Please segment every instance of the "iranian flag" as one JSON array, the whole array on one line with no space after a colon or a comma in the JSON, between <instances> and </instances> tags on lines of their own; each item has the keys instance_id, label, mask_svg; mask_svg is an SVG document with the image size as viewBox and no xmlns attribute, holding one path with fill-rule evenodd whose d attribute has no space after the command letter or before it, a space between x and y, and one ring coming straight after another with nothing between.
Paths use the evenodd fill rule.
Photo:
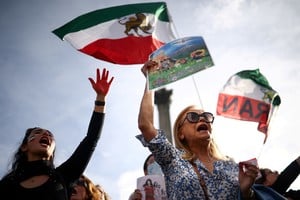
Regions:
<instances>
[{"instance_id":1,"label":"iranian flag","mask_svg":"<svg viewBox=\"0 0 300 200\"><path fill-rule=\"evenodd\" d=\"M68 41L74 48L81 52L89 55L98 59L113 63L126 65L133 64L141 64L148 60L149 55L164 44L173 40L176 39L175 34L172 30L176 27L171 23L166 3L162 2L156 2L154 3L144 3L123 5L97 10L80 16L53 31L60 39Z\"/></svg>"},{"instance_id":2,"label":"iranian flag","mask_svg":"<svg viewBox=\"0 0 300 200\"><path fill-rule=\"evenodd\" d=\"M271 118L274 112L281 102L281 100L277 92L272 89L264 75L262 75L258 69L254 70L247 70L241 71L237 73L230 77L219 94L218 98L217 109L217 114L226 117L241 120L256 122L258 122L258 130L265 134L264 144L267 138L268 129Z\"/></svg>"}]
</instances>

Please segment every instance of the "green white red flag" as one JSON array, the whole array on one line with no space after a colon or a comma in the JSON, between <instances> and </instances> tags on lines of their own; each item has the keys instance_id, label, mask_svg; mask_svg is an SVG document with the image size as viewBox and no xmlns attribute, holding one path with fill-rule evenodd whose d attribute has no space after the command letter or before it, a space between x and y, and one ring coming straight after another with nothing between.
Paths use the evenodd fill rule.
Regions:
<instances>
[{"instance_id":1,"label":"green white red flag","mask_svg":"<svg viewBox=\"0 0 300 200\"><path fill-rule=\"evenodd\" d=\"M109 62L119 64L141 64L148 60L150 54L164 44L173 40L176 39L173 29L175 28L168 13L166 2L156 2L154 3L144 3L123 5L97 10L80 16L53 31L53 33L63 40L67 41L76 49L81 52L89 55L95 58Z\"/></svg>"},{"instance_id":2,"label":"green white red flag","mask_svg":"<svg viewBox=\"0 0 300 200\"><path fill-rule=\"evenodd\" d=\"M269 84L265 76L260 73L259 69L254 70L247 70L241 71L231 76L219 94L217 106L217 114L225 117L254 122L258 122L258 131L265 133L265 138L264 142L265 144L268 134L268 130L271 118L274 112L281 102L281 100L278 94Z\"/></svg>"}]
</instances>

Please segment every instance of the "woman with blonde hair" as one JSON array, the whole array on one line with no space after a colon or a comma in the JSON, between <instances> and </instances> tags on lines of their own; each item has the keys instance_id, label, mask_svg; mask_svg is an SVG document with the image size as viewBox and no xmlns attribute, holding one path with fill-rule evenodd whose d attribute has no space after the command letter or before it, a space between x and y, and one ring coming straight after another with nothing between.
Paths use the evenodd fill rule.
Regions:
<instances>
[{"instance_id":1,"label":"woman with blonde hair","mask_svg":"<svg viewBox=\"0 0 300 200\"><path fill-rule=\"evenodd\" d=\"M83 175L71 185L71 195L70 200L110 200L110 198L109 196L98 183L96 186L87 176Z\"/></svg>"},{"instance_id":2,"label":"woman with blonde hair","mask_svg":"<svg viewBox=\"0 0 300 200\"><path fill-rule=\"evenodd\" d=\"M255 199L255 194L251 188L259 171L258 167L247 163L239 164L220 153L215 142L212 137L212 126L214 119L213 114L205 111L201 108L197 106L188 106L178 115L173 128L176 148L168 141L163 130L154 128L154 119L153 92L148 89L147 80L140 107L140 111L138 117L138 126L142 134L137 136L144 146L149 148L155 158L155 161L160 165L164 175L168 199L194 200L201 199L209 200L224 199L238 199L242 196L242 199ZM147 71L158 64L153 61L147 61L142 68L143 75L147 76Z\"/></svg>"},{"instance_id":3,"label":"woman with blonde hair","mask_svg":"<svg viewBox=\"0 0 300 200\"><path fill-rule=\"evenodd\" d=\"M180 130L183 125L184 121L180 120L183 119L188 111L193 109L193 108L198 106L194 105L191 105L189 106L188 106L180 112L174 124L173 131L174 135L175 145L178 149L182 149L183 151L184 152L182 156L184 159L192 161L196 156L194 152L191 149L185 140L180 139ZM214 137L210 137L209 139L208 148L208 156L210 156L210 159L215 158L213 159L226 160L231 159L228 157L223 155L220 151L218 147L213 138ZM202 109L203 116L207 115L208 118L211 118L211 124L213 123L214 119L213 115L211 113L205 112ZM186 117L185 120L189 120ZM192 115L192 114L193 113L189 114ZM197 116L196 114L195 117Z\"/></svg>"}]
</instances>

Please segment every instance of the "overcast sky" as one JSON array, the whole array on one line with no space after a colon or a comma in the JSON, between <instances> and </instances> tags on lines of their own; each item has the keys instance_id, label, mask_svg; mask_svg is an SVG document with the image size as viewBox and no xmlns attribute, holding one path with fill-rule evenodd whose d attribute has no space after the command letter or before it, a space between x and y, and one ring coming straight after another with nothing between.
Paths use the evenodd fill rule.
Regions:
<instances>
[{"instance_id":1,"label":"overcast sky","mask_svg":"<svg viewBox=\"0 0 300 200\"><path fill-rule=\"evenodd\" d=\"M86 174L96 183L101 184L114 200L127 200L136 185L136 179L143 175L142 167L144 160L149 153L134 136L140 133L137 126L137 117L145 81L140 71L141 65L117 65L98 60L77 51L68 43L62 41L50 32L78 16L94 10L119 5L150 1L92 0L54 0L48 1L30 0L24 1L10 0L1 2L0 23L1 30L0 47L0 112L0 176L4 175L8 168L9 162L28 127L40 126L49 129L54 133L57 143L55 163L58 165L69 157L86 133L93 107L95 96L87 77L95 77L96 68L106 67L115 78L107 99L106 119L98 146L86 170ZM172 91L170 110L172 125L180 110L190 104L203 104L205 110L215 113L218 94L231 75L243 70L259 68L261 73L267 78L270 84L280 95L282 102L272 122L267 143L263 145L264 135L257 131L257 123L247 122L216 116L213 133L222 152L234 158L237 162L256 157L261 167L267 167L280 171L299 155L300 149L298 128L299 130L300 74L299 66L300 60L300 18L299 14L300 4L299 0L214 0L208 1L200 0L167 1L167 5L179 36L203 36L215 65L194 75L170 84L166 88ZM295 189L300 189L300 179L291 186ZM157 110L155 123L157 127Z\"/></svg>"}]
</instances>

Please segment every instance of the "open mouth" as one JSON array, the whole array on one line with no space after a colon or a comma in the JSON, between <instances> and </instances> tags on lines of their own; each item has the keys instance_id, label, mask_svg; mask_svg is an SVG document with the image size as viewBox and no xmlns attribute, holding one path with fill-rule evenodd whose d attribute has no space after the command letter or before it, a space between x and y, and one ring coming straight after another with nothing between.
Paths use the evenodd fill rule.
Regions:
<instances>
[{"instance_id":1,"label":"open mouth","mask_svg":"<svg viewBox=\"0 0 300 200\"><path fill-rule=\"evenodd\" d=\"M208 131L209 129L207 125L205 124L201 124L197 127L197 131Z\"/></svg>"},{"instance_id":2,"label":"open mouth","mask_svg":"<svg viewBox=\"0 0 300 200\"><path fill-rule=\"evenodd\" d=\"M71 190L71 195L76 195L77 193L77 192L73 187Z\"/></svg>"},{"instance_id":3,"label":"open mouth","mask_svg":"<svg viewBox=\"0 0 300 200\"><path fill-rule=\"evenodd\" d=\"M46 146L50 145L50 139L49 141L48 137L42 137L39 142L39 143L43 145L48 145Z\"/></svg>"}]
</instances>

